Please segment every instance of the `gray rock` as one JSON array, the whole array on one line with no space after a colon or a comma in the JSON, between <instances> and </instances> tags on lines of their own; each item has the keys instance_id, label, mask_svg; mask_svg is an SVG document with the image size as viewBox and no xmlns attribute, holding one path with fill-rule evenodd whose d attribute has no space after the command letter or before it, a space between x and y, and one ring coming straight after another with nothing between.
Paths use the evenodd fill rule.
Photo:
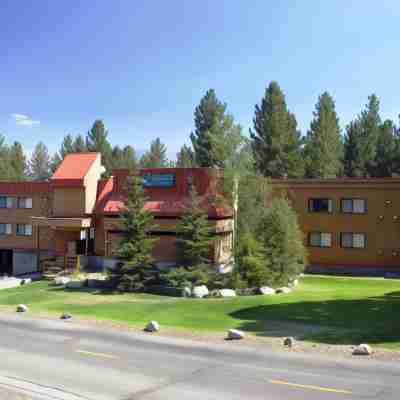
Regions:
<instances>
[{"instance_id":1,"label":"gray rock","mask_svg":"<svg viewBox=\"0 0 400 400\"><path fill-rule=\"evenodd\" d=\"M294 346L295 341L293 337L288 337L284 339L284 344L283 342L284 346L285 346L290 348Z\"/></svg>"},{"instance_id":2,"label":"gray rock","mask_svg":"<svg viewBox=\"0 0 400 400\"><path fill-rule=\"evenodd\" d=\"M198 298L202 298L209 295L209 291L206 285L201 285L199 286L195 286L192 291L192 297Z\"/></svg>"},{"instance_id":3,"label":"gray rock","mask_svg":"<svg viewBox=\"0 0 400 400\"><path fill-rule=\"evenodd\" d=\"M258 289L258 293L262 295L270 295L275 294L275 289L272 288L267 286L263 286L265 287L261 287Z\"/></svg>"},{"instance_id":4,"label":"gray rock","mask_svg":"<svg viewBox=\"0 0 400 400\"><path fill-rule=\"evenodd\" d=\"M65 287L68 289L80 289L84 287L86 282L87 281L70 281L66 283Z\"/></svg>"},{"instance_id":5,"label":"gray rock","mask_svg":"<svg viewBox=\"0 0 400 400\"><path fill-rule=\"evenodd\" d=\"M221 297L236 297L236 293L235 290L231 289L220 289L218 292L218 296Z\"/></svg>"},{"instance_id":6,"label":"gray rock","mask_svg":"<svg viewBox=\"0 0 400 400\"><path fill-rule=\"evenodd\" d=\"M59 276L54 278L54 284L58 286L62 285L63 286L70 282L71 280L70 278L63 276Z\"/></svg>"},{"instance_id":7,"label":"gray rock","mask_svg":"<svg viewBox=\"0 0 400 400\"><path fill-rule=\"evenodd\" d=\"M151 321L146 325L145 330L147 332L158 332L160 328L159 329L159 325L157 321Z\"/></svg>"},{"instance_id":8,"label":"gray rock","mask_svg":"<svg viewBox=\"0 0 400 400\"><path fill-rule=\"evenodd\" d=\"M228 334L227 339L232 340L239 340L243 339L245 335L244 332L241 331L236 329L230 329L229 331L228 329Z\"/></svg>"},{"instance_id":9,"label":"gray rock","mask_svg":"<svg viewBox=\"0 0 400 400\"><path fill-rule=\"evenodd\" d=\"M370 346L367 344L361 344L357 346L356 346L353 351L352 354L355 355L370 355L372 354L372 350Z\"/></svg>"},{"instance_id":10,"label":"gray rock","mask_svg":"<svg viewBox=\"0 0 400 400\"><path fill-rule=\"evenodd\" d=\"M60 319L67 320L72 318L72 315L68 313L63 313L60 317Z\"/></svg>"},{"instance_id":11,"label":"gray rock","mask_svg":"<svg viewBox=\"0 0 400 400\"><path fill-rule=\"evenodd\" d=\"M21 280L21 285L23 285L31 283L33 281L29 278L25 278Z\"/></svg>"},{"instance_id":12,"label":"gray rock","mask_svg":"<svg viewBox=\"0 0 400 400\"><path fill-rule=\"evenodd\" d=\"M277 288L276 291L277 294L283 293L281 294L287 294L291 292L292 290L288 287L280 287L282 288Z\"/></svg>"},{"instance_id":13,"label":"gray rock","mask_svg":"<svg viewBox=\"0 0 400 400\"><path fill-rule=\"evenodd\" d=\"M191 297L192 293L192 291L190 287L184 287L182 290L182 297Z\"/></svg>"},{"instance_id":14,"label":"gray rock","mask_svg":"<svg viewBox=\"0 0 400 400\"><path fill-rule=\"evenodd\" d=\"M290 287L292 288L297 286L298 284L298 279L297 279L293 280L293 281L289 283L289 287Z\"/></svg>"},{"instance_id":15,"label":"gray rock","mask_svg":"<svg viewBox=\"0 0 400 400\"><path fill-rule=\"evenodd\" d=\"M16 311L19 312L26 312L28 311L28 307L27 306L23 304L19 304L17 307Z\"/></svg>"}]
</instances>

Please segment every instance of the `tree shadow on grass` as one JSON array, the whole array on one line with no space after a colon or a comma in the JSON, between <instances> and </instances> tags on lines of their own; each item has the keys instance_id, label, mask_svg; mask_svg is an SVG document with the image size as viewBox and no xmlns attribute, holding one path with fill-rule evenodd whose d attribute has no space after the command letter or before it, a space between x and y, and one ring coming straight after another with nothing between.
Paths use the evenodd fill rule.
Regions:
<instances>
[{"instance_id":1,"label":"tree shadow on grass","mask_svg":"<svg viewBox=\"0 0 400 400\"><path fill-rule=\"evenodd\" d=\"M234 312L229 315L242 322L237 329L252 332L260 336L276 337L293 336L300 339L330 344L357 344L361 342L376 343L400 343L400 320L397 315L400 308L400 292L393 292L380 296L363 299L318 301L302 301L291 303L269 304L246 308Z\"/></svg>"}]
</instances>

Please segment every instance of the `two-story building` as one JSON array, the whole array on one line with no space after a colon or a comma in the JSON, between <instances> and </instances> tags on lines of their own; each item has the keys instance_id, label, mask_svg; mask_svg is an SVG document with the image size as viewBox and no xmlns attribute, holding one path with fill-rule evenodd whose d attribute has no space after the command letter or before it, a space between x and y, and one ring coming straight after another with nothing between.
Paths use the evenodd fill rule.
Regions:
<instances>
[{"instance_id":1,"label":"two-story building","mask_svg":"<svg viewBox=\"0 0 400 400\"><path fill-rule=\"evenodd\" d=\"M81 255L80 259L85 263L95 267L112 265L115 261L119 242L123 233L123 226L120 215L124 202L128 174L128 170L115 170L110 178L102 179L103 170L100 153L80 153L67 155L60 166L48 182L0 182L0 274L19 274L36 271L42 267L42 260L57 256L66 266L71 259L73 265L77 255ZM145 207L154 214L154 227L151 233L156 239L153 254L155 262L167 264L179 264L179 255L176 244L176 224L188 204L190 191L194 186L201 199L202 206L207 210L209 222L218 236L214 246L209 252L215 264L224 264L230 260L232 251L233 214L231 209L215 201L218 189L218 171L206 168L164 168L162 169L145 169L138 171L143 178L147 201Z\"/></svg>"},{"instance_id":2,"label":"two-story building","mask_svg":"<svg viewBox=\"0 0 400 400\"><path fill-rule=\"evenodd\" d=\"M298 215L300 226L304 234L304 242L308 249L309 259L309 271L322 272L362 272L379 274L392 271L400 271L400 178L342 178L321 180L311 179L304 179L272 180L272 186L275 193L281 193L288 197Z\"/></svg>"}]
</instances>

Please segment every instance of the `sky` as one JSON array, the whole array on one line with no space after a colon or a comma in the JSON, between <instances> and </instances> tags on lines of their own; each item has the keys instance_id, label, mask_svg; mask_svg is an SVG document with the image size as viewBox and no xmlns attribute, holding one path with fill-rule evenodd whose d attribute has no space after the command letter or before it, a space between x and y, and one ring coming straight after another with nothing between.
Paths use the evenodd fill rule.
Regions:
<instances>
[{"instance_id":1,"label":"sky","mask_svg":"<svg viewBox=\"0 0 400 400\"><path fill-rule=\"evenodd\" d=\"M289 109L295 114L303 134L307 131L318 96L326 90L334 97L342 128L360 112L372 92L380 97L382 117L397 120L400 112L399 68L400 60L400 2L396 0L331 1L311 0L288 1L244 0L158 1L146 0L106 1L0 0L0 131L9 143L20 140L29 154L40 139L53 151L57 150L65 133L85 134L95 119L103 119L109 131L109 139L113 145L131 144L137 150L146 149L151 141L158 136L166 144L172 157L184 142L189 143L189 135L193 127L193 110L207 90L214 87L220 100L226 102L228 110L247 132L252 123L255 103L259 103L269 82L276 79L284 91Z\"/></svg>"}]
</instances>

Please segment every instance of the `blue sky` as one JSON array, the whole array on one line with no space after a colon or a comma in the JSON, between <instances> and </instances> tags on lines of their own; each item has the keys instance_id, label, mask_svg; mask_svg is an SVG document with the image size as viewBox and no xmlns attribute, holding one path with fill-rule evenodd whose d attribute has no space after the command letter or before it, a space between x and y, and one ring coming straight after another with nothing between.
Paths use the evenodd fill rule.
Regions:
<instances>
[{"instance_id":1,"label":"blue sky","mask_svg":"<svg viewBox=\"0 0 400 400\"><path fill-rule=\"evenodd\" d=\"M52 151L57 149L63 136L68 133L85 133L96 118L104 119L113 144L130 144L139 149L145 149L151 140L158 136L168 145L170 154L175 153L182 143L187 142L193 123L193 109L207 89L214 88L219 98L228 103L228 109L247 130L251 123L255 103L259 102L267 84L276 79L285 91L289 108L295 113L304 134L308 127L318 95L326 89L334 96L342 127L359 112L373 91L380 97L382 117L396 119L400 111L399 69L400 59L400 4L397 0L331 1L244 1L215 0L157 1L92 1L2 0L0 6L0 130L9 141L20 140L30 152L38 140L44 141Z\"/></svg>"}]
</instances>

